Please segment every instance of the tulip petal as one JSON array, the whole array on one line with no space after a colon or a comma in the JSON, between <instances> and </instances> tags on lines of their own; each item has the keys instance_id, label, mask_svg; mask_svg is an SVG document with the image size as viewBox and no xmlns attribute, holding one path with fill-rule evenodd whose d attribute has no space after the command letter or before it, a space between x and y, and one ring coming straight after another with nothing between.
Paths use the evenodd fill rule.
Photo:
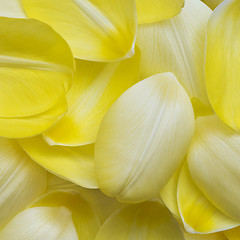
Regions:
<instances>
[{"instance_id":1,"label":"tulip petal","mask_svg":"<svg viewBox=\"0 0 240 240\"><path fill-rule=\"evenodd\" d=\"M207 234L196 234L184 233L184 236L185 240L228 240L222 232L217 232L219 233Z\"/></svg>"},{"instance_id":2,"label":"tulip petal","mask_svg":"<svg viewBox=\"0 0 240 240\"><path fill-rule=\"evenodd\" d=\"M0 211L1 215L0 220L0 229L13 217L20 211L27 207L31 201L46 191L47 183L47 178L46 171L31 160L23 150L19 146L15 140L11 140L0 138Z\"/></svg>"},{"instance_id":3,"label":"tulip petal","mask_svg":"<svg viewBox=\"0 0 240 240\"><path fill-rule=\"evenodd\" d=\"M1 0L0 3L1 6L0 11L0 16L5 17L21 18L25 18L26 17L23 9L19 1L20 0L10 0L12 1L6 0Z\"/></svg>"},{"instance_id":4,"label":"tulip petal","mask_svg":"<svg viewBox=\"0 0 240 240\"><path fill-rule=\"evenodd\" d=\"M232 219L225 215L214 206L203 194L198 188L193 181L190 175L188 168L187 163L185 163L181 171L178 184L177 195L179 210L186 230L191 233L204 233L204 234L217 232L235 227L240 225L240 221L236 221Z\"/></svg>"},{"instance_id":5,"label":"tulip petal","mask_svg":"<svg viewBox=\"0 0 240 240\"><path fill-rule=\"evenodd\" d=\"M160 189L164 186L181 163L186 152L194 132L194 116L192 106L189 97L183 88L178 82L174 75L170 73L164 73L153 76L138 83L126 91L112 106L105 116L99 130L95 150L95 157L97 177L100 189L107 195L116 197L121 201L140 202L159 194Z\"/></svg>"},{"instance_id":6,"label":"tulip petal","mask_svg":"<svg viewBox=\"0 0 240 240\"><path fill-rule=\"evenodd\" d=\"M118 210L113 213L104 223L101 227L96 237L96 240L101 240L112 239L116 240L129 239L134 240L143 239L160 240L158 239L178 240L182 240L184 239L180 230L177 224L174 219L169 212L164 206L157 202L147 202L133 205L129 205Z\"/></svg>"},{"instance_id":7,"label":"tulip petal","mask_svg":"<svg viewBox=\"0 0 240 240\"><path fill-rule=\"evenodd\" d=\"M224 232L224 233L228 240L239 240L240 232L240 227L239 227L232 229Z\"/></svg>"},{"instance_id":8,"label":"tulip petal","mask_svg":"<svg viewBox=\"0 0 240 240\"><path fill-rule=\"evenodd\" d=\"M198 118L196 121L196 130L195 135L190 147L188 155L188 160L189 170L194 181L207 198L221 211L227 215L240 221L240 209L239 205L240 199L240 193L239 189L240 183L240 135L235 132L224 124L215 114L211 116Z\"/></svg>"},{"instance_id":9,"label":"tulip petal","mask_svg":"<svg viewBox=\"0 0 240 240\"><path fill-rule=\"evenodd\" d=\"M205 86L204 75L204 46L207 24L211 11L205 4L198 0L185 0L185 6L181 13L177 16L168 20L153 24L140 25L138 29L137 44L140 48L142 56L140 66L140 78L143 79L157 73L166 72L173 72L191 97L195 97L202 101L205 106L209 105L208 99Z\"/></svg>"},{"instance_id":10,"label":"tulip petal","mask_svg":"<svg viewBox=\"0 0 240 240\"><path fill-rule=\"evenodd\" d=\"M184 0L147 0L149 1L141 0L136 0L137 13L138 17L138 24L151 23L156 22L173 17L177 15L181 12L182 8L184 5Z\"/></svg>"},{"instance_id":11,"label":"tulip petal","mask_svg":"<svg viewBox=\"0 0 240 240\"><path fill-rule=\"evenodd\" d=\"M202 1L207 5L213 10L221 3L224 1L222 0L200 0Z\"/></svg>"},{"instance_id":12,"label":"tulip petal","mask_svg":"<svg viewBox=\"0 0 240 240\"><path fill-rule=\"evenodd\" d=\"M240 86L239 81L240 71L239 67L240 61L239 54L240 56L240 27L239 29L240 21L240 2L237 0L226 0L214 11L209 21L207 32L206 66L205 67L206 82L207 90L210 102L216 114L220 117L222 121L235 130L240 129L240 94L239 96Z\"/></svg>"},{"instance_id":13,"label":"tulip petal","mask_svg":"<svg viewBox=\"0 0 240 240\"><path fill-rule=\"evenodd\" d=\"M22 19L4 18L0 17L0 24L0 100L3 104L0 105L0 117L3 129L0 135L6 137L13 137L13 131L9 130L9 136L7 133L7 128L15 124L16 130L24 134L15 137L25 137L24 130L30 134L40 134L44 125L49 129L49 122L56 122L59 117L65 112L66 106L66 94L71 82L73 70L73 58L69 48L65 41L47 25L32 19ZM45 118L40 120L41 126L37 132L36 123L29 121L29 118L37 118ZM29 128L35 129L20 129L26 124L23 122L30 122ZM65 106L58 106L63 103ZM46 116L49 112L50 116ZM23 120L22 118L28 118Z\"/></svg>"},{"instance_id":14,"label":"tulip petal","mask_svg":"<svg viewBox=\"0 0 240 240\"><path fill-rule=\"evenodd\" d=\"M136 12L136 8L134 0L107 0L67 0L63 1L53 0L22 0L23 7L28 17L37 19L47 23L52 27L66 39L72 50L75 57L86 60L101 61L110 61L125 58L133 55L133 52L135 40L137 19Z\"/></svg>"},{"instance_id":15,"label":"tulip petal","mask_svg":"<svg viewBox=\"0 0 240 240\"><path fill-rule=\"evenodd\" d=\"M88 145L80 147L49 146L43 139L41 135L36 137L26 139L22 139L18 141L20 145L29 156L40 165L45 168L51 172L75 183L82 186L90 188L96 188L98 187L96 179L94 159L94 145Z\"/></svg>"},{"instance_id":16,"label":"tulip petal","mask_svg":"<svg viewBox=\"0 0 240 240\"><path fill-rule=\"evenodd\" d=\"M37 207L35 208L27 209L19 214L10 221L0 233L0 238L3 240L7 240L11 239L18 240L57 240L67 240L65 239L77 240L79 239L71 217L71 212L67 208L63 207Z\"/></svg>"},{"instance_id":17,"label":"tulip petal","mask_svg":"<svg viewBox=\"0 0 240 240\"><path fill-rule=\"evenodd\" d=\"M47 141L50 145L64 145L73 146L86 144L95 142L99 127L104 115L116 99L126 90L134 84L138 82L140 54L139 50L137 49L134 57L120 62L108 63L96 63L77 60L77 72L73 81L73 84L67 96L69 106L68 111L62 119L53 127L48 131L44 133Z\"/></svg>"}]
</instances>

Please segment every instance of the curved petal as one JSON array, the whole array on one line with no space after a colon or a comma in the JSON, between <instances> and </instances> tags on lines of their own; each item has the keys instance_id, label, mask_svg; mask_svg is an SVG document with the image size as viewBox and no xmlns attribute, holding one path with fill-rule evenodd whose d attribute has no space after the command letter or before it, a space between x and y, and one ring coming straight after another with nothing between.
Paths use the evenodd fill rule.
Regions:
<instances>
[{"instance_id":1,"label":"curved petal","mask_svg":"<svg viewBox=\"0 0 240 240\"><path fill-rule=\"evenodd\" d=\"M1 4L0 12L0 16L5 17L22 18L26 18L26 16L19 0L10 0L12 1L6 0L0 0L0 6Z\"/></svg>"},{"instance_id":2,"label":"curved petal","mask_svg":"<svg viewBox=\"0 0 240 240\"><path fill-rule=\"evenodd\" d=\"M207 234L196 234L184 233L184 236L185 240L228 240L222 232L217 232L219 233Z\"/></svg>"},{"instance_id":3,"label":"curved petal","mask_svg":"<svg viewBox=\"0 0 240 240\"><path fill-rule=\"evenodd\" d=\"M68 104L68 111L58 123L48 131L44 133L47 141L50 145L61 145L76 146L95 142L99 126L106 112L117 98L126 90L134 84L138 82L139 78L139 69L140 53L138 49L136 49L136 53L133 58L119 62L109 63L96 63L77 60L77 71L73 81L73 84L67 96Z\"/></svg>"},{"instance_id":4,"label":"curved petal","mask_svg":"<svg viewBox=\"0 0 240 240\"><path fill-rule=\"evenodd\" d=\"M226 0L214 11L209 21L207 32L206 64L205 69L206 83L209 99L214 110L221 119L222 121L235 130L240 129L240 97L239 93L240 89L239 79L240 71L239 66L240 62L239 54L240 56L240 30L239 26L240 22L240 2L237 0Z\"/></svg>"},{"instance_id":5,"label":"curved petal","mask_svg":"<svg viewBox=\"0 0 240 240\"><path fill-rule=\"evenodd\" d=\"M0 220L0 229L13 217L18 213L25 208L37 197L42 194L46 191L47 183L47 176L46 171L31 160L27 155L19 146L15 140L11 140L0 138L0 211L1 215Z\"/></svg>"},{"instance_id":6,"label":"curved petal","mask_svg":"<svg viewBox=\"0 0 240 240\"><path fill-rule=\"evenodd\" d=\"M138 19L138 24L151 23L156 22L173 17L177 15L181 12L182 8L184 5L184 0L147 0L149 1L141 0L136 0L137 13Z\"/></svg>"},{"instance_id":7,"label":"curved petal","mask_svg":"<svg viewBox=\"0 0 240 240\"><path fill-rule=\"evenodd\" d=\"M224 233L228 240L239 240L240 232L240 227L239 227L232 229L224 232Z\"/></svg>"},{"instance_id":8,"label":"curved petal","mask_svg":"<svg viewBox=\"0 0 240 240\"><path fill-rule=\"evenodd\" d=\"M94 145L88 145L80 147L49 146L43 139L41 135L36 137L26 139L22 139L18 141L20 145L29 156L40 165L45 168L51 172L75 183L82 186L90 188L96 188L98 187L96 179L94 159Z\"/></svg>"},{"instance_id":9,"label":"curved petal","mask_svg":"<svg viewBox=\"0 0 240 240\"><path fill-rule=\"evenodd\" d=\"M204 44L208 19L212 11L203 3L199 0L185 0L185 6L180 14L175 17L158 23L152 24L140 25L138 29L137 44L140 48L142 56L140 66L140 78L143 79L157 73L166 72L173 72L188 93L190 97L195 97L201 100L204 105L209 105L208 99L205 86L204 75Z\"/></svg>"},{"instance_id":10,"label":"curved petal","mask_svg":"<svg viewBox=\"0 0 240 240\"><path fill-rule=\"evenodd\" d=\"M187 163L185 163L181 171L178 184L177 195L178 204L180 213L186 230L191 233L204 233L204 234L217 232L236 227L240 225L240 221L236 221L232 219L225 215L212 204L203 194L198 188L193 181L190 175L188 168Z\"/></svg>"},{"instance_id":11,"label":"curved petal","mask_svg":"<svg viewBox=\"0 0 240 240\"><path fill-rule=\"evenodd\" d=\"M67 43L55 32L47 25L35 20L29 19L24 19L2 18L1 16L0 21L0 53L0 100L3 104L0 105L0 119L6 124L5 128L9 127L7 119L9 117L9 126L13 125L13 120L16 125L15 128L20 129L23 125L23 121L15 121L20 118L33 118L33 116L40 118L45 114L50 112L49 118L53 118L52 122L55 122L65 111L66 106L59 107L60 103L66 105L65 100L65 96L71 82L73 71L73 58ZM0 136L9 137L8 135L0 132ZM38 132L33 134L42 133L41 127ZM33 123L29 128L36 128ZM58 116L53 117L58 111ZM49 123L45 125L48 128Z\"/></svg>"},{"instance_id":12,"label":"curved petal","mask_svg":"<svg viewBox=\"0 0 240 240\"><path fill-rule=\"evenodd\" d=\"M240 221L240 208L239 204L240 200L240 193L239 189L240 183L240 135L236 133L219 120L216 115L198 118L196 121L196 130L195 135L190 147L188 155L188 163L190 172L193 179L205 196L220 210L227 215Z\"/></svg>"},{"instance_id":13,"label":"curved petal","mask_svg":"<svg viewBox=\"0 0 240 240\"><path fill-rule=\"evenodd\" d=\"M162 205L160 203L152 201L139 204L129 205L118 210L113 213L104 223L101 227L96 237L96 240L101 240L112 239L116 240L129 239L134 240L143 239L160 240L158 239L179 240L184 240L180 229L168 210Z\"/></svg>"},{"instance_id":14,"label":"curved petal","mask_svg":"<svg viewBox=\"0 0 240 240\"><path fill-rule=\"evenodd\" d=\"M221 3L224 1L222 0L200 0L202 1L207 5L213 10Z\"/></svg>"},{"instance_id":15,"label":"curved petal","mask_svg":"<svg viewBox=\"0 0 240 240\"><path fill-rule=\"evenodd\" d=\"M173 74L169 73L164 73L153 76L138 83L126 91L112 106L105 116L101 125L96 142L95 155L96 169L99 186L104 193L110 196L115 196L119 201L136 202L144 201L159 194L160 189L166 184L180 164L186 152L194 132L194 116L192 106L188 96Z\"/></svg>"},{"instance_id":16,"label":"curved petal","mask_svg":"<svg viewBox=\"0 0 240 240\"><path fill-rule=\"evenodd\" d=\"M28 17L40 20L50 25L66 39L72 50L75 57L86 60L101 61L110 61L124 58L132 56L134 52L134 46L135 40L137 19L136 12L136 8L134 0L97 0L67 0L63 1L53 0L21 0L25 11Z\"/></svg>"}]
</instances>

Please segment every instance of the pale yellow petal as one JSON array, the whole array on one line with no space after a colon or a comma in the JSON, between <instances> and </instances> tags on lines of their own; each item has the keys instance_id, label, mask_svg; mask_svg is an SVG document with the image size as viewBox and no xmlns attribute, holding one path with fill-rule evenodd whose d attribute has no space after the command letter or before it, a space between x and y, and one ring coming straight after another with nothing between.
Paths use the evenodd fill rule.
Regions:
<instances>
[{"instance_id":1,"label":"pale yellow petal","mask_svg":"<svg viewBox=\"0 0 240 240\"><path fill-rule=\"evenodd\" d=\"M11 140L0 138L0 229L13 217L19 212L25 208L37 197L42 194L46 191L47 183L47 176L46 171L31 160L28 156L19 146L15 140Z\"/></svg>"},{"instance_id":2,"label":"pale yellow petal","mask_svg":"<svg viewBox=\"0 0 240 240\"><path fill-rule=\"evenodd\" d=\"M230 218L224 214L219 210L206 198L193 181L190 175L188 168L187 163L185 163L181 171L178 184L177 195L178 205L181 216L186 230L191 233L204 233L204 234L217 232L236 227L240 225L240 221L236 221Z\"/></svg>"},{"instance_id":3,"label":"pale yellow petal","mask_svg":"<svg viewBox=\"0 0 240 240\"><path fill-rule=\"evenodd\" d=\"M224 1L222 0L201 0L213 10L221 3Z\"/></svg>"},{"instance_id":4,"label":"pale yellow petal","mask_svg":"<svg viewBox=\"0 0 240 240\"><path fill-rule=\"evenodd\" d=\"M110 196L115 196L119 201L138 202L143 201L159 194L160 189L166 184L180 164L186 152L194 132L194 116L192 106L188 95L172 73L164 73L153 76L138 83L126 91L112 106L105 116L101 125L96 142L95 155L96 170L100 189L106 194Z\"/></svg>"},{"instance_id":5,"label":"pale yellow petal","mask_svg":"<svg viewBox=\"0 0 240 240\"><path fill-rule=\"evenodd\" d=\"M0 232L0 240L8 240L12 239L17 240L61 240L79 240L72 218L72 214L67 208L63 207L37 207L35 208L28 209L22 212L12 219Z\"/></svg>"},{"instance_id":6,"label":"pale yellow petal","mask_svg":"<svg viewBox=\"0 0 240 240\"><path fill-rule=\"evenodd\" d=\"M124 58L132 56L134 52L134 47L136 32L137 19L135 1L131 0L66 0L62 1L56 0L21 0L25 11L28 17L40 20L48 24L64 37L70 46L75 57L87 60L100 61L110 61Z\"/></svg>"},{"instance_id":7,"label":"pale yellow petal","mask_svg":"<svg viewBox=\"0 0 240 240\"><path fill-rule=\"evenodd\" d=\"M240 87L240 83L239 79L240 73L240 57L239 59L240 51L240 27L239 29L240 21L240 0L226 0L214 11L209 21L207 32L206 64L205 69L206 82L207 90L210 102L216 114L220 117L222 121L235 130L240 129L240 93L239 95Z\"/></svg>"},{"instance_id":8,"label":"pale yellow petal","mask_svg":"<svg viewBox=\"0 0 240 240\"><path fill-rule=\"evenodd\" d=\"M228 240L222 232L217 232L219 233L207 234L196 234L184 233L184 236L185 240Z\"/></svg>"},{"instance_id":9,"label":"pale yellow petal","mask_svg":"<svg viewBox=\"0 0 240 240\"><path fill-rule=\"evenodd\" d=\"M232 229L224 232L224 233L228 240L239 240L240 238L240 227L239 227Z\"/></svg>"},{"instance_id":10,"label":"pale yellow petal","mask_svg":"<svg viewBox=\"0 0 240 240\"><path fill-rule=\"evenodd\" d=\"M22 139L18 141L20 145L29 156L35 161L43 167L55 174L75 183L84 187L93 188L98 188L95 171L94 156L94 144L78 147L51 146L50 146L43 140L42 136L37 136L37 137L25 139Z\"/></svg>"},{"instance_id":11,"label":"pale yellow petal","mask_svg":"<svg viewBox=\"0 0 240 240\"><path fill-rule=\"evenodd\" d=\"M140 25L138 29L137 44L140 48L142 54L140 68L140 78L143 79L157 73L166 72L173 72L191 97L196 97L205 105L209 105L208 98L206 92L204 77L204 46L207 23L210 15L212 11L203 3L199 0L186 0L185 5L181 13L176 17L154 24L150 24Z\"/></svg>"},{"instance_id":12,"label":"pale yellow petal","mask_svg":"<svg viewBox=\"0 0 240 240\"><path fill-rule=\"evenodd\" d=\"M152 201L139 204L129 205L114 212L104 223L101 227L96 237L96 240L104 240L108 239L121 240L126 239L137 240L141 239L146 240L157 240L161 239L176 240L184 240L180 229L168 210L164 206L157 202Z\"/></svg>"},{"instance_id":13,"label":"pale yellow petal","mask_svg":"<svg viewBox=\"0 0 240 240\"><path fill-rule=\"evenodd\" d=\"M138 17L138 24L151 23L156 22L173 17L180 13L184 4L184 0L136 0L137 13Z\"/></svg>"},{"instance_id":14,"label":"pale yellow petal","mask_svg":"<svg viewBox=\"0 0 240 240\"><path fill-rule=\"evenodd\" d=\"M48 143L52 145L69 145L73 146L86 144L95 142L99 126L106 112L117 98L127 89L139 81L139 67L140 53L138 49L136 49L136 53L133 58L122 61L111 63L96 63L78 60L76 61L77 71L71 88L67 95L69 110L62 119L57 124L44 134Z\"/></svg>"},{"instance_id":15,"label":"pale yellow petal","mask_svg":"<svg viewBox=\"0 0 240 240\"><path fill-rule=\"evenodd\" d=\"M0 16L6 17L21 18L26 18L26 16L19 0L0 0Z\"/></svg>"},{"instance_id":16,"label":"pale yellow petal","mask_svg":"<svg viewBox=\"0 0 240 240\"><path fill-rule=\"evenodd\" d=\"M239 204L240 200L240 193L239 189L240 183L240 135L235 132L224 124L215 114L211 116L198 118L196 121L196 130L195 135L190 147L188 155L188 163L190 172L193 179L200 189L211 202L220 210L227 215L234 218L240 222L240 208Z\"/></svg>"}]
</instances>

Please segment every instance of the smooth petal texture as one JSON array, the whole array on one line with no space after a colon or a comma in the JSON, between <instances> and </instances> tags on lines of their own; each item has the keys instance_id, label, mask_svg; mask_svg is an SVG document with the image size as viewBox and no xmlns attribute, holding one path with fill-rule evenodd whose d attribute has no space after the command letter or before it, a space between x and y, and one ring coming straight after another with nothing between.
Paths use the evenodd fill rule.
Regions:
<instances>
[{"instance_id":1,"label":"smooth petal texture","mask_svg":"<svg viewBox=\"0 0 240 240\"><path fill-rule=\"evenodd\" d=\"M139 26L137 38L137 44L140 48L142 54L140 68L140 78L143 79L157 73L166 72L173 72L177 78L187 91L190 97L195 97L201 100L204 105L209 105L204 80L204 46L207 23L210 15L212 11L203 3L199 0L185 0L185 6L180 14L173 18L158 23Z\"/></svg>"},{"instance_id":2,"label":"smooth petal texture","mask_svg":"<svg viewBox=\"0 0 240 240\"><path fill-rule=\"evenodd\" d=\"M72 214L72 219L79 239L94 240L97 232L100 226L100 222L99 218L91 206L78 192L74 191L54 191L56 192L51 192L43 196L35 201L29 208L46 207L64 207L68 209ZM66 238L67 240L72 238Z\"/></svg>"},{"instance_id":3,"label":"smooth petal texture","mask_svg":"<svg viewBox=\"0 0 240 240\"><path fill-rule=\"evenodd\" d=\"M139 69L140 53L138 49L136 49L136 53L133 58L119 62L109 63L96 63L78 60L76 61L77 71L73 81L73 84L67 96L68 102L68 111L62 119L53 127L48 131L44 133L47 141L50 145L69 145L73 146L86 144L95 142L98 129L105 113L120 95L126 90L139 81Z\"/></svg>"},{"instance_id":4,"label":"smooth petal texture","mask_svg":"<svg viewBox=\"0 0 240 240\"><path fill-rule=\"evenodd\" d=\"M147 0L149 1L141 0L136 0L137 13L138 19L138 24L151 23L156 22L173 17L180 13L184 4L184 0Z\"/></svg>"},{"instance_id":5,"label":"smooth petal texture","mask_svg":"<svg viewBox=\"0 0 240 240\"><path fill-rule=\"evenodd\" d=\"M221 232L217 232L219 233L207 234L196 234L184 233L184 236L185 240L228 240L225 235Z\"/></svg>"},{"instance_id":6,"label":"smooth petal texture","mask_svg":"<svg viewBox=\"0 0 240 240\"><path fill-rule=\"evenodd\" d=\"M119 201L136 202L144 201L159 194L160 189L164 186L181 163L186 152L194 132L194 116L192 107L188 95L172 73L165 73L153 76L138 83L126 91L112 106L105 116L101 125L98 135L95 147L95 160L97 176L100 189L106 194L110 196L115 196Z\"/></svg>"},{"instance_id":7,"label":"smooth petal texture","mask_svg":"<svg viewBox=\"0 0 240 240\"><path fill-rule=\"evenodd\" d=\"M222 0L201 0L213 10L221 3L224 1Z\"/></svg>"},{"instance_id":8,"label":"smooth petal texture","mask_svg":"<svg viewBox=\"0 0 240 240\"><path fill-rule=\"evenodd\" d=\"M204 233L204 234L217 232L228 229L233 228L240 225L240 221L236 221L232 219L225 215L214 206L203 194L198 188L193 181L190 175L188 168L187 163L185 163L181 171L178 183L177 196L178 204L180 213L186 230L191 233Z\"/></svg>"},{"instance_id":9,"label":"smooth petal texture","mask_svg":"<svg viewBox=\"0 0 240 240\"><path fill-rule=\"evenodd\" d=\"M207 38L206 61L205 69L206 83L209 99L213 108L216 113L227 125L236 130L240 129L240 97L239 93L240 89L240 68L239 70L240 60L239 56L240 54L240 27L239 29L240 21L240 2L237 0L226 0L214 11L209 21L207 32Z\"/></svg>"},{"instance_id":10,"label":"smooth petal texture","mask_svg":"<svg viewBox=\"0 0 240 240\"><path fill-rule=\"evenodd\" d=\"M97 213L102 223L103 222L107 219L107 217L110 215L116 210L125 205L125 204L119 202L114 198L107 197L107 196L103 194L100 190L89 189L81 187L54 175L49 173L48 176L48 190L49 192L59 190L72 190L80 192L80 193L84 198L93 208Z\"/></svg>"},{"instance_id":11,"label":"smooth petal texture","mask_svg":"<svg viewBox=\"0 0 240 240\"><path fill-rule=\"evenodd\" d=\"M0 0L0 7L1 5L0 12L0 16L5 17L21 18L25 18L26 17L23 9L22 8L20 3L19 0Z\"/></svg>"},{"instance_id":12,"label":"smooth petal texture","mask_svg":"<svg viewBox=\"0 0 240 240\"><path fill-rule=\"evenodd\" d=\"M141 204L129 205L118 210L111 215L104 223L101 227L96 237L96 240L107 240L105 239L124 240L130 239L133 240L150 240L162 240L166 239L171 240L184 240L180 229L168 210L161 204L153 201L154 202L146 202Z\"/></svg>"},{"instance_id":13,"label":"smooth petal texture","mask_svg":"<svg viewBox=\"0 0 240 240\"><path fill-rule=\"evenodd\" d=\"M50 25L66 39L72 50L75 57L86 60L101 61L110 61L124 58L132 56L135 42L137 19L136 12L136 8L134 0L79 0L67 0L63 1L59 0L21 0L25 11L28 17L40 20Z\"/></svg>"},{"instance_id":14,"label":"smooth petal texture","mask_svg":"<svg viewBox=\"0 0 240 240\"><path fill-rule=\"evenodd\" d=\"M37 137L19 140L19 144L30 157L39 164L51 172L68 180L84 187L93 188L98 188L95 171L94 156L94 145L88 145L80 147L49 146L43 139L42 136L37 136Z\"/></svg>"},{"instance_id":15,"label":"smooth petal texture","mask_svg":"<svg viewBox=\"0 0 240 240\"><path fill-rule=\"evenodd\" d=\"M0 233L0 240L8 240L12 239L17 240L47 240L65 240L69 239L73 240L77 240L79 239L71 217L71 212L67 208L61 207L38 207L34 208L28 209L19 214L10 221Z\"/></svg>"},{"instance_id":16,"label":"smooth petal texture","mask_svg":"<svg viewBox=\"0 0 240 240\"><path fill-rule=\"evenodd\" d=\"M224 233L228 240L239 240L240 234L240 227L239 227L232 229L224 232Z\"/></svg>"},{"instance_id":17,"label":"smooth petal texture","mask_svg":"<svg viewBox=\"0 0 240 240\"><path fill-rule=\"evenodd\" d=\"M0 217L0 229L13 217L19 212L29 205L35 198L42 194L46 191L47 183L47 176L46 171L31 160L27 155L19 146L15 140L11 140L0 138Z\"/></svg>"},{"instance_id":18,"label":"smooth petal texture","mask_svg":"<svg viewBox=\"0 0 240 240\"><path fill-rule=\"evenodd\" d=\"M0 132L0 136L7 137L26 137L26 133L24 134L23 126L30 136L38 134L45 130L59 118L66 111L66 94L71 82L73 71L73 58L67 43L55 32L48 26L35 20L26 19L0 18L0 101L5 104L0 104L0 118L3 128ZM9 129L9 135L5 129L15 125L16 134ZM37 120L40 124L39 130L36 128ZM30 129L26 129L27 121ZM43 118L38 120L35 118Z\"/></svg>"},{"instance_id":19,"label":"smooth petal texture","mask_svg":"<svg viewBox=\"0 0 240 240\"><path fill-rule=\"evenodd\" d=\"M240 199L240 193L239 189L240 183L240 135L235 132L224 124L215 114L211 116L198 118L196 121L196 130L195 135L190 147L188 155L188 164L191 175L194 181L209 200L220 210L224 213L234 218L239 221L240 219L240 209L239 205Z\"/></svg>"}]
</instances>

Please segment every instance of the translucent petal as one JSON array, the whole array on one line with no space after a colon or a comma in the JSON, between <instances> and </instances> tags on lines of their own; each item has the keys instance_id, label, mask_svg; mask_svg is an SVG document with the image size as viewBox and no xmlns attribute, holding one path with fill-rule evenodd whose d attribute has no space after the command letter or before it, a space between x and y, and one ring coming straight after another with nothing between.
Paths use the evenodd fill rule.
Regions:
<instances>
[{"instance_id":1,"label":"translucent petal","mask_svg":"<svg viewBox=\"0 0 240 240\"><path fill-rule=\"evenodd\" d=\"M228 240L222 232L217 232L219 233L207 234L195 234L185 233L184 236L185 240Z\"/></svg>"},{"instance_id":2,"label":"translucent petal","mask_svg":"<svg viewBox=\"0 0 240 240\"><path fill-rule=\"evenodd\" d=\"M138 49L136 49L136 53L133 58L122 61L111 63L96 63L78 60L76 61L77 71L71 88L67 95L69 110L62 119L53 127L48 131L44 133L49 144L54 145L71 145L73 146L86 144L95 142L98 129L104 115L116 99L127 89L139 81L139 69L140 53Z\"/></svg>"},{"instance_id":3,"label":"translucent petal","mask_svg":"<svg viewBox=\"0 0 240 240\"><path fill-rule=\"evenodd\" d=\"M196 130L195 135L190 147L188 155L188 163L190 172L193 179L200 189L213 204L225 214L237 219L239 222L240 218L240 208L239 204L240 200L240 193L239 189L240 183L240 135L235 132L224 124L216 115L198 118L196 121Z\"/></svg>"},{"instance_id":4,"label":"translucent petal","mask_svg":"<svg viewBox=\"0 0 240 240\"><path fill-rule=\"evenodd\" d=\"M209 21L207 32L206 66L205 67L206 82L207 90L210 102L215 112L227 125L236 130L240 128L240 97L239 93L240 89L240 82L239 80L240 70L239 66L240 62L239 54L240 56L240 27L239 29L240 21L240 2L237 0L226 0L214 11Z\"/></svg>"},{"instance_id":5,"label":"translucent petal","mask_svg":"<svg viewBox=\"0 0 240 240\"><path fill-rule=\"evenodd\" d=\"M180 174L178 185L177 194L178 204L182 219L184 223L185 228L188 232L195 233L204 233L204 234L217 232L235 227L240 225L240 221L236 221L232 219L225 215L214 206L203 194L198 188L193 181L190 175L187 164L186 162Z\"/></svg>"},{"instance_id":6,"label":"translucent petal","mask_svg":"<svg viewBox=\"0 0 240 240\"><path fill-rule=\"evenodd\" d=\"M213 10L221 3L224 1L222 0L201 0L206 4Z\"/></svg>"},{"instance_id":7,"label":"translucent petal","mask_svg":"<svg viewBox=\"0 0 240 240\"><path fill-rule=\"evenodd\" d=\"M11 140L0 138L0 211L1 215L0 220L0 229L13 217L19 212L25 208L37 197L42 194L46 191L47 183L47 176L46 171L31 160L28 156L19 146L15 140Z\"/></svg>"},{"instance_id":8,"label":"translucent petal","mask_svg":"<svg viewBox=\"0 0 240 240\"><path fill-rule=\"evenodd\" d=\"M138 83L126 91L112 106L105 116L101 125L96 142L95 155L97 177L100 189L106 194L110 196L115 196L119 201L136 202L144 201L159 194L160 189L164 186L181 163L186 152L194 132L194 116L192 106L188 96L173 74L169 73L164 73L153 76Z\"/></svg>"},{"instance_id":9,"label":"translucent petal","mask_svg":"<svg viewBox=\"0 0 240 240\"><path fill-rule=\"evenodd\" d=\"M0 16L7 17L20 18L24 18L26 17L23 9L22 8L21 4L20 4L19 0L0 0L0 7L1 5L0 12Z\"/></svg>"},{"instance_id":10,"label":"translucent petal","mask_svg":"<svg viewBox=\"0 0 240 240\"><path fill-rule=\"evenodd\" d=\"M175 17L158 23L141 25L138 27L137 44L140 48L142 56L140 66L140 78L143 79L157 73L166 72L173 72L191 97L195 97L201 100L204 105L209 105L208 99L205 87L204 74L204 46L207 23L210 15L212 11L203 3L199 0L186 0L185 5L181 13Z\"/></svg>"},{"instance_id":11,"label":"translucent petal","mask_svg":"<svg viewBox=\"0 0 240 240\"><path fill-rule=\"evenodd\" d=\"M136 8L134 0L68 0L61 1L57 0L21 0L25 11L28 17L37 19L47 23L63 36L67 41L71 48L75 57L87 60L102 61L110 61L124 58L132 56L134 52L134 47L137 21Z\"/></svg>"},{"instance_id":12,"label":"translucent petal","mask_svg":"<svg viewBox=\"0 0 240 240\"><path fill-rule=\"evenodd\" d=\"M164 206L157 202L147 202L139 204L129 205L114 212L104 223L101 227L96 237L96 240L101 240L112 239L116 240L129 239L133 240L146 239L157 240L161 239L176 240L182 240L184 239L180 230L177 224L174 219L169 212Z\"/></svg>"},{"instance_id":13,"label":"translucent petal","mask_svg":"<svg viewBox=\"0 0 240 240\"><path fill-rule=\"evenodd\" d=\"M95 171L94 156L94 146L93 144L80 147L49 146L43 139L41 135L36 137L26 139L22 139L18 141L20 145L24 150L32 159L45 168L51 172L62 177L71 181L79 185L90 188L98 188Z\"/></svg>"},{"instance_id":14,"label":"translucent petal","mask_svg":"<svg viewBox=\"0 0 240 240\"><path fill-rule=\"evenodd\" d=\"M228 240L239 240L240 234L240 227L239 227L232 229L224 232L224 233Z\"/></svg>"},{"instance_id":15,"label":"translucent petal","mask_svg":"<svg viewBox=\"0 0 240 240\"><path fill-rule=\"evenodd\" d=\"M0 233L0 240L8 240L12 239L17 240L57 240L65 240L69 239L73 240L77 240L79 239L73 222L71 216L71 212L67 208L63 207L38 207L34 208L31 208L24 211L19 214L10 221Z\"/></svg>"},{"instance_id":16,"label":"translucent petal","mask_svg":"<svg viewBox=\"0 0 240 240\"><path fill-rule=\"evenodd\" d=\"M149 1L141 0L136 0L137 13L138 17L138 24L151 23L156 22L173 17L180 13L184 4L184 0L147 0Z\"/></svg>"},{"instance_id":17,"label":"translucent petal","mask_svg":"<svg viewBox=\"0 0 240 240\"><path fill-rule=\"evenodd\" d=\"M22 128L24 124L21 118L32 118L37 116L39 118L43 117L45 121L49 116L42 116L50 111L49 121L55 122L65 111L66 106L59 107L60 103L66 105L65 96L71 82L73 70L73 58L67 43L55 32L47 25L35 20L29 19L22 19L4 18L0 17L0 24L0 57L0 102L5 103L0 105L0 118L3 124L6 124L5 128L9 127L15 123L15 129ZM0 136L12 137L11 130L9 135L0 132ZM42 124L38 132L33 134L41 133L43 124ZM36 128L34 123L28 128ZM45 127L50 127L48 122ZM25 130L31 132L31 129L27 130L25 127ZM53 115L58 113L58 117ZM9 123L6 119L9 118ZM37 131L34 129L33 132Z\"/></svg>"}]
</instances>

